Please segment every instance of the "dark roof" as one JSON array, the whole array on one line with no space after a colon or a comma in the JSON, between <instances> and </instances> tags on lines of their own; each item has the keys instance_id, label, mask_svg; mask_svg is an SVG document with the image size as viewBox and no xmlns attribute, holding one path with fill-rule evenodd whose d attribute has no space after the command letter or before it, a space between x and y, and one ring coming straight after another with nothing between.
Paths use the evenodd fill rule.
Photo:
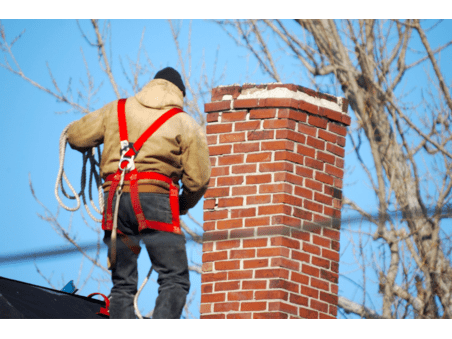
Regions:
<instances>
[{"instance_id":1,"label":"dark roof","mask_svg":"<svg viewBox=\"0 0 452 339\"><path fill-rule=\"evenodd\" d=\"M97 314L105 305L104 301L77 295L26 283L6 278L0 277L0 319L93 319L108 318L108 316Z\"/></svg>"}]
</instances>

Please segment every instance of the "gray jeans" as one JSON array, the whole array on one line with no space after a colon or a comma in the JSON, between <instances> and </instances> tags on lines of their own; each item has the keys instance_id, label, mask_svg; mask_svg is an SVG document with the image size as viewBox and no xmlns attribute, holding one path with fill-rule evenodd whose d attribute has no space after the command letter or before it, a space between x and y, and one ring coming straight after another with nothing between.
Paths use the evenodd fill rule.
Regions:
<instances>
[{"instance_id":1,"label":"gray jeans","mask_svg":"<svg viewBox=\"0 0 452 339\"><path fill-rule=\"evenodd\" d=\"M159 288L153 315L153 319L176 319L180 318L190 286L188 266L184 235L154 230L146 230L140 233L138 231L138 225L131 202L130 193L123 193L120 200L118 218L118 229L138 244L140 240L143 241L155 271L158 273L158 280ZM113 286L111 291L110 314L110 319L136 319L132 301L137 291L138 276L137 263L138 255L134 254L118 237L116 244L117 251L116 264L112 269L112 278ZM140 201L146 218L158 221L171 222L171 215L168 195L152 193L140 193ZM111 232L107 231L103 241L108 245L110 254L110 242Z\"/></svg>"}]
</instances>

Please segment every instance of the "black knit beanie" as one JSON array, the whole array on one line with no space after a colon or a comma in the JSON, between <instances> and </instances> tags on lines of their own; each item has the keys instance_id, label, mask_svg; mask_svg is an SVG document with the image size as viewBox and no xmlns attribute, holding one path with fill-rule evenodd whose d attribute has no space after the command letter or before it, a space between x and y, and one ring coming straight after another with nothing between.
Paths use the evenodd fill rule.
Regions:
<instances>
[{"instance_id":1,"label":"black knit beanie","mask_svg":"<svg viewBox=\"0 0 452 339\"><path fill-rule=\"evenodd\" d=\"M185 91L185 87L183 82L181 76L178 71L177 71L171 67L167 67L157 72L157 73L154 78L155 79L163 79L168 81L172 83L178 87L183 93L184 98L186 93Z\"/></svg>"}]
</instances>

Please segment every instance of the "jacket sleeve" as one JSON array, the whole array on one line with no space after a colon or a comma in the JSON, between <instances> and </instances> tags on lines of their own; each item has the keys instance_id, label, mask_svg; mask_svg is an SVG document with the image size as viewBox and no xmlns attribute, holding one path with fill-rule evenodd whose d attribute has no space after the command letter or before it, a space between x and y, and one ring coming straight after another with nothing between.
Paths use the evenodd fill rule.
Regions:
<instances>
[{"instance_id":1,"label":"jacket sleeve","mask_svg":"<svg viewBox=\"0 0 452 339\"><path fill-rule=\"evenodd\" d=\"M180 210L181 214L186 214L188 210L196 205L201 198L202 198L208 187L211 171L208 146L206 136L202 128L196 123L194 123L196 126L188 137L182 148L182 160L183 172L181 180L183 185L182 189L182 193L180 197Z\"/></svg>"},{"instance_id":2,"label":"jacket sleeve","mask_svg":"<svg viewBox=\"0 0 452 339\"><path fill-rule=\"evenodd\" d=\"M86 115L77 121L73 122L70 126L67 132L67 140L72 149L84 152L103 143L104 139L105 126L104 121L104 115L106 114L109 104L100 109L92 112Z\"/></svg>"}]
</instances>

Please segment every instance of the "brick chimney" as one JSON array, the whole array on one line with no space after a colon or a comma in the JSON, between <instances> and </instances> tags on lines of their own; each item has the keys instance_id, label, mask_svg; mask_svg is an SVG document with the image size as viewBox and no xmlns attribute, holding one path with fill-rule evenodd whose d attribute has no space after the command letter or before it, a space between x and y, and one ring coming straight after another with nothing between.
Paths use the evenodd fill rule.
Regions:
<instances>
[{"instance_id":1,"label":"brick chimney","mask_svg":"<svg viewBox=\"0 0 452 339\"><path fill-rule=\"evenodd\" d=\"M338 274L341 206L346 126L350 125L347 100L291 84L240 85L222 86L212 89L212 101L204 106L207 116L207 133L212 169L212 178L204 200L204 234L201 287L201 318L229 319L236 318L256 319L269 318L336 318L337 312Z\"/></svg>"}]
</instances>

